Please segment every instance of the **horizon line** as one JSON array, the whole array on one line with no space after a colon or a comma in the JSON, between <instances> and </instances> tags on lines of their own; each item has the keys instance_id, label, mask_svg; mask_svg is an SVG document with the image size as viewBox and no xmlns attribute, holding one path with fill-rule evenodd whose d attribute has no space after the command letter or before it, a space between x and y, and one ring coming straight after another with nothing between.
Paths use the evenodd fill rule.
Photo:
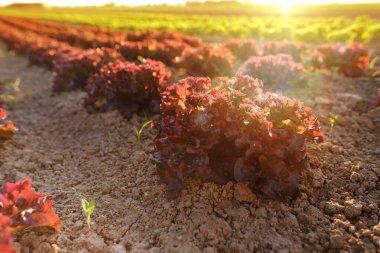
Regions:
<instances>
[{"instance_id":1,"label":"horizon line","mask_svg":"<svg viewBox=\"0 0 380 253\"><path fill-rule=\"evenodd\" d=\"M184 6L188 4L201 4L214 3L216 4L224 2L205 2L187 1L183 3L159 3L155 4L155 3L136 5L132 4L117 4L110 2L98 5L84 4L86 5L66 5L68 6L50 4L43 1L29 2L23 2L19 1L21 2L16 2L4 4L0 3L0 7L5 7L13 5L22 4L28 5L29 4L40 4L44 5L48 7L67 8L93 7L103 7L109 5L113 5L116 7L138 7L161 6ZM313 3L314 2L308 3L296 3L291 6L314 6L335 5L358 5L379 4L380 6L380 1L366 1L350 2L344 3L331 1L333 2ZM263 3L245 2L241 2L237 1L236 3L252 5L271 6L276 6L279 4L271 3ZM223 3L228 3L227 1Z\"/></svg>"}]
</instances>

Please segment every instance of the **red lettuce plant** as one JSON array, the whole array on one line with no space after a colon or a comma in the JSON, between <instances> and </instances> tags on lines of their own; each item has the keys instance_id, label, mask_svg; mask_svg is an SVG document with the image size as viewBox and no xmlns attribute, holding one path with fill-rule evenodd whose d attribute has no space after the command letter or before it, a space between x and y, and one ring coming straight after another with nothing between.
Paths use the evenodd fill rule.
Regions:
<instances>
[{"instance_id":1,"label":"red lettuce plant","mask_svg":"<svg viewBox=\"0 0 380 253\"><path fill-rule=\"evenodd\" d=\"M326 44L318 46L313 54L313 58L312 60L314 68L322 68L330 70L338 69L338 72L348 77L358 77L363 76L368 65L370 60L370 55L368 49L363 46L362 44L353 42L347 46L345 46L338 44Z\"/></svg>"},{"instance_id":2,"label":"red lettuce plant","mask_svg":"<svg viewBox=\"0 0 380 253\"><path fill-rule=\"evenodd\" d=\"M173 65L176 67L181 68L185 71L187 75L194 76L207 76L214 77L222 75L228 75L231 71L233 67L233 57L231 52L228 48L222 47L216 48L209 45L205 45L197 48L187 48L183 51L181 56L174 59Z\"/></svg>"},{"instance_id":3,"label":"red lettuce plant","mask_svg":"<svg viewBox=\"0 0 380 253\"><path fill-rule=\"evenodd\" d=\"M118 59L123 59L120 53L119 53L113 49L107 48L98 48L94 49L90 49L86 50L74 49L68 53L63 55L58 59L54 69L54 73L55 77L54 82L53 91L56 92L78 88L84 88L86 84L87 79L94 73L100 70L101 66L109 62L112 62Z\"/></svg>"},{"instance_id":4,"label":"red lettuce plant","mask_svg":"<svg viewBox=\"0 0 380 253\"><path fill-rule=\"evenodd\" d=\"M181 41L171 40L164 40L160 42L156 40L149 39L141 41L133 42L129 41L124 43L117 47L117 50L123 55L125 59L133 61L137 61L140 57L152 59L161 61L169 65L171 64L174 58L180 56L183 50L189 46Z\"/></svg>"},{"instance_id":5,"label":"red lettuce plant","mask_svg":"<svg viewBox=\"0 0 380 253\"><path fill-rule=\"evenodd\" d=\"M370 54L368 49L363 45L359 43L351 43L345 48L339 68L339 72L343 74L348 77L359 77L364 75L366 69L369 64L370 60Z\"/></svg>"},{"instance_id":6,"label":"red lettuce plant","mask_svg":"<svg viewBox=\"0 0 380 253\"><path fill-rule=\"evenodd\" d=\"M269 41L265 43L263 47L264 55L265 55L288 54L292 56L294 61L301 62L303 56L308 49L307 45L301 42L285 40L283 41Z\"/></svg>"},{"instance_id":7,"label":"red lettuce plant","mask_svg":"<svg viewBox=\"0 0 380 253\"><path fill-rule=\"evenodd\" d=\"M31 187L31 179L27 179L14 183L5 183L2 194L0 196L0 214L7 216L11 219L11 231L33 227L39 227L44 226L50 227L56 230L60 230L62 223L52 208L53 201L48 200L49 195L38 193Z\"/></svg>"},{"instance_id":8,"label":"red lettuce plant","mask_svg":"<svg viewBox=\"0 0 380 253\"><path fill-rule=\"evenodd\" d=\"M11 219L7 216L0 214L0 252L3 253L16 253L16 250L13 248L12 243L12 235L9 229L11 225Z\"/></svg>"},{"instance_id":9,"label":"red lettuce plant","mask_svg":"<svg viewBox=\"0 0 380 253\"><path fill-rule=\"evenodd\" d=\"M2 194L0 196L0 252L12 253L16 251L12 249L11 242L12 242L11 233L18 230L36 227L50 227L57 231L61 229L62 223L61 221L52 208L53 201L46 199L51 196L44 194L35 192L33 188L31 188L31 179L26 179L15 183L5 183Z\"/></svg>"},{"instance_id":10,"label":"red lettuce plant","mask_svg":"<svg viewBox=\"0 0 380 253\"><path fill-rule=\"evenodd\" d=\"M88 79L86 89L88 95L85 101L85 106L90 112L96 109L109 110L116 108L122 112L122 114L128 118L134 113L142 109L148 109L152 112L159 112L160 94L172 80L172 74L162 62L147 59L139 64L118 60L113 63L108 63L101 68L99 73L95 74Z\"/></svg>"},{"instance_id":11,"label":"red lettuce plant","mask_svg":"<svg viewBox=\"0 0 380 253\"><path fill-rule=\"evenodd\" d=\"M21 32L11 27L6 26L0 23L0 37L7 45L11 49L15 51L20 54L25 54L28 56L30 63L39 65L48 69L51 70L55 64L57 60L63 55L72 51L76 49L71 47L67 44L47 37L37 35L33 33L28 32L27 34Z\"/></svg>"},{"instance_id":12,"label":"red lettuce plant","mask_svg":"<svg viewBox=\"0 0 380 253\"><path fill-rule=\"evenodd\" d=\"M181 56L183 51L187 48L190 48L186 43L175 40L171 40L167 39L161 42L166 50L157 53L155 60L159 60L164 62L165 64L170 65L172 64L173 60L177 57Z\"/></svg>"},{"instance_id":13,"label":"red lettuce plant","mask_svg":"<svg viewBox=\"0 0 380 253\"><path fill-rule=\"evenodd\" d=\"M335 67L339 66L339 63L343 53L345 49L342 45L334 44L324 44L319 46L315 49L315 50L312 56L312 64L315 68L326 69L332 69Z\"/></svg>"},{"instance_id":14,"label":"red lettuce plant","mask_svg":"<svg viewBox=\"0 0 380 253\"><path fill-rule=\"evenodd\" d=\"M13 29L6 25L0 22L0 37L3 42L7 45L8 49L18 51L22 46L22 33Z\"/></svg>"},{"instance_id":15,"label":"red lettuce plant","mask_svg":"<svg viewBox=\"0 0 380 253\"><path fill-rule=\"evenodd\" d=\"M157 165L159 175L168 186L167 197L172 198L176 196L183 187L183 180L187 177L192 176L220 183L225 183L230 180L250 182L253 189L275 199L282 199L288 196L292 198L297 196L299 192L298 184L301 179L300 173L307 166L305 140L313 140L316 144L324 140L319 128L319 121L312 115L312 111L301 103L273 93L263 93L260 87L260 81L247 76L238 75L234 78L220 78L217 84L212 87L210 78L201 78L191 77L181 80L175 85L169 86L162 94L161 119L153 125L158 129L158 134L154 141L156 151L153 155L153 159Z\"/></svg>"},{"instance_id":16,"label":"red lettuce plant","mask_svg":"<svg viewBox=\"0 0 380 253\"><path fill-rule=\"evenodd\" d=\"M56 63L58 59L71 52L75 49L65 43L52 40L47 41L42 39L28 44L28 48L26 49L26 53L29 59L30 63L38 65L47 69L52 70Z\"/></svg>"},{"instance_id":17,"label":"red lettuce plant","mask_svg":"<svg viewBox=\"0 0 380 253\"><path fill-rule=\"evenodd\" d=\"M252 56L258 56L260 53L260 49L257 43L253 40L232 39L231 39L227 41L221 45L229 49L230 49L234 56L239 60L245 60L251 57Z\"/></svg>"},{"instance_id":18,"label":"red lettuce plant","mask_svg":"<svg viewBox=\"0 0 380 253\"><path fill-rule=\"evenodd\" d=\"M199 37L186 35L180 32L176 31L163 31L153 30L149 30L147 31L137 31L129 32L126 37L127 42L128 41L136 41L151 40L155 40L161 42L167 40L174 40L176 41L185 43L190 46L195 47L202 45L202 41Z\"/></svg>"},{"instance_id":19,"label":"red lettuce plant","mask_svg":"<svg viewBox=\"0 0 380 253\"><path fill-rule=\"evenodd\" d=\"M299 88L307 82L304 76L304 68L302 63L298 63L293 61L291 55L281 54L277 54L279 55L255 56L250 58L238 69L238 73L241 73L245 75L249 75L253 77L258 78L263 81L264 85L264 90L273 92L278 90L283 91L291 89L295 89Z\"/></svg>"},{"instance_id":20,"label":"red lettuce plant","mask_svg":"<svg viewBox=\"0 0 380 253\"><path fill-rule=\"evenodd\" d=\"M17 130L16 126L15 125L12 121L7 121L7 115L6 111L2 108L0 106L0 138L11 138L13 135Z\"/></svg>"}]
</instances>

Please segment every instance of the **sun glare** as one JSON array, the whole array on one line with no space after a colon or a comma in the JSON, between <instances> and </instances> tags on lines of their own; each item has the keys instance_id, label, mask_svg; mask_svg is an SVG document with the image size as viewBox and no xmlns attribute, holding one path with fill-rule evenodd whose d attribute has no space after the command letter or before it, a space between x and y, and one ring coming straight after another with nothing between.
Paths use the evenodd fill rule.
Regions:
<instances>
[{"instance_id":1,"label":"sun glare","mask_svg":"<svg viewBox=\"0 0 380 253\"><path fill-rule=\"evenodd\" d=\"M269 0L265 1L259 1L262 4L268 4L275 5L280 7L284 13L288 13L289 12L293 5L302 4L303 4L304 1L300 0ZM308 4L309 3L312 4L318 2L323 2L323 0L309 0ZM253 1L256 2L258 2L257 1Z\"/></svg>"},{"instance_id":2,"label":"sun glare","mask_svg":"<svg viewBox=\"0 0 380 253\"><path fill-rule=\"evenodd\" d=\"M291 7L291 3L285 2L281 3L280 4L280 5L282 9L286 14L287 11L288 13Z\"/></svg>"},{"instance_id":3,"label":"sun glare","mask_svg":"<svg viewBox=\"0 0 380 253\"><path fill-rule=\"evenodd\" d=\"M185 4L186 2L192 0L141 0L137 1L123 0L64 0L66 1L58 0L0 0L0 6L1 6L13 3L31 3L40 2L55 6L84 6L88 5L95 6L100 6L109 3L113 3L117 5L126 5L130 6L141 5L173 4ZM302 0L248 0L251 2L257 4L268 4L280 6L285 13L290 11L293 5L302 4L314 4L339 3L343 4L346 3L360 3L362 0L310 0L306 1ZM379 2L380 0L365 0L365 2ZM207 0L198 0L202 2ZM244 2L244 0L239 1Z\"/></svg>"}]
</instances>

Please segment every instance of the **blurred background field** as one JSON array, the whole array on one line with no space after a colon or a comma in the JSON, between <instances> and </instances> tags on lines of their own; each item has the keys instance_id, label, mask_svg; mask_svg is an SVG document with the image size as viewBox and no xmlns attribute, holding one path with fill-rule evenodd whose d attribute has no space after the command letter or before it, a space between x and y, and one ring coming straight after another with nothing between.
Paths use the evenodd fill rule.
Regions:
<instances>
[{"instance_id":1,"label":"blurred background field","mask_svg":"<svg viewBox=\"0 0 380 253\"><path fill-rule=\"evenodd\" d=\"M127 7L110 4L99 7L52 7L41 5L16 5L0 8L0 15L21 17L82 24L128 30L146 30L150 29L167 30L176 30L189 34L224 37L254 38L259 39L286 39L297 40L310 43L335 42L346 43L357 41L372 45L378 44L380 40L380 4L338 4L312 5L289 5L285 4L273 5L268 5L234 2L211 2L199 3L191 2L184 5L166 5Z\"/></svg>"}]
</instances>

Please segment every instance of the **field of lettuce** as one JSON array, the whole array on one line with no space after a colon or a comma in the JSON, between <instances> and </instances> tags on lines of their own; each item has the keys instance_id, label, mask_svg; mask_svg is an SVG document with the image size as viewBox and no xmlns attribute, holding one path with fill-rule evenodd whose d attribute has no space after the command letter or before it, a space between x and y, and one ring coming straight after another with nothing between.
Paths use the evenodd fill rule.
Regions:
<instances>
[{"instance_id":1,"label":"field of lettuce","mask_svg":"<svg viewBox=\"0 0 380 253\"><path fill-rule=\"evenodd\" d=\"M4 185L0 200L0 253L100 252L113 253L142 252L380 252L380 46L380 28L376 17L317 17L310 18L226 16L222 12L211 19L204 14L184 13L128 13L112 11L90 14L82 9L58 10L23 10L2 8L0 13L0 182Z\"/></svg>"},{"instance_id":2,"label":"field of lettuce","mask_svg":"<svg viewBox=\"0 0 380 253\"><path fill-rule=\"evenodd\" d=\"M355 41L370 44L378 44L380 40L380 6L375 4L351 5L332 5L310 8L306 7L293 7L293 13L284 13L279 7L235 4L225 4L206 4L178 6L167 6L157 7L153 6L139 7L110 7L96 8L92 7L82 8L64 8L32 9L28 10L9 8L0 8L0 15L14 16L27 18L40 19L62 22L97 26L134 31L150 29L180 31L186 34L219 37L253 38L262 40L275 39L279 40L286 39L301 41L309 43L347 43Z\"/></svg>"}]
</instances>

